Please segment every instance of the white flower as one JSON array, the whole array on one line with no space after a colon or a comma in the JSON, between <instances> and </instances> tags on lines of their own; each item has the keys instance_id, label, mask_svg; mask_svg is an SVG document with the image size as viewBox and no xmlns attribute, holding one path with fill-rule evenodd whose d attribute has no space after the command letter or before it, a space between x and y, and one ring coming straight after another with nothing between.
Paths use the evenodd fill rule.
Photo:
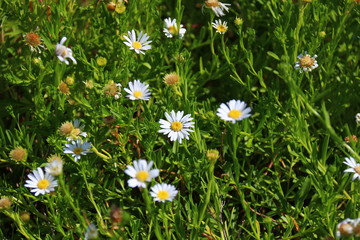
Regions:
<instances>
[{"instance_id":1,"label":"white flower","mask_svg":"<svg viewBox=\"0 0 360 240\"><path fill-rule=\"evenodd\" d=\"M356 122L359 126L360 124L360 113L357 113L355 119L356 117Z\"/></svg>"},{"instance_id":2,"label":"white flower","mask_svg":"<svg viewBox=\"0 0 360 240\"><path fill-rule=\"evenodd\" d=\"M51 174L53 176L58 176L62 173L63 169L63 162L58 160L53 160L53 161L48 163L45 168L45 172Z\"/></svg>"},{"instance_id":3,"label":"white flower","mask_svg":"<svg viewBox=\"0 0 360 240\"><path fill-rule=\"evenodd\" d=\"M349 168L343 171L346 172L353 172L354 174L352 180L355 180L357 177L360 181L360 164L356 163L357 162L353 159L355 158L349 157L350 158L345 158L345 161L343 163L349 166L351 168Z\"/></svg>"},{"instance_id":4,"label":"white flower","mask_svg":"<svg viewBox=\"0 0 360 240\"><path fill-rule=\"evenodd\" d=\"M228 12L229 10L227 6L228 6L232 5L228 3L224 3L217 1L219 0L206 0L205 3L206 6L211 8L213 10L217 17L223 16L225 15L224 10Z\"/></svg>"},{"instance_id":5,"label":"white flower","mask_svg":"<svg viewBox=\"0 0 360 240\"><path fill-rule=\"evenodd\" d=\"M305 71L306 72L310 72L314 69L318 67L317 61L314 59L318 56L316 55L315 54L312 58L306 51L305 54L306 55L300 54L297 58L299 59L295 64L294 68L300 70L299 72L301 73Z\"/></svg>"},{"instance_id":6,"label":"white flower","mask_svg":"<svg viewBox=\"0 0 360 240\"><path fill-rule=\"evenodd\" d=\"M148 84L144 83L142 83L138 80L134 80L134 82L129 82L129 88L131 89L125 88L123 89L130 95L127 95L128 98L132 100L140 100L138 99L145 100L149 100L151 94L148 88L149 87Z\"/></svg>"},{"instance_id":7,"label":"white flower","mask_svg":"<svg viewBox=\"0 0 360 240\"><path fill-rule=\"evenodd\" d=\"M169 184L163 183L159 183L161 184L157 184L152 187L151 186L151 190L150 194L154 199L154 201L163 202L168 201L172 201L176 196L178 192L174 186Z\"/></svg>"},{"instance_id":8,"label":"white flower","mask_svg":"<svg viewBox=\"0 0 360 240\"><path fill-rule=\"evenodd\" d=\"M132 178L128 180L128 185L132 188L139 187L146 188L146 183L144 182L149 182L154 178L156 178L159 174L159 170L157 169L151 169L153 165L153 161L150 161L148 164L147 161L143 159L138 159L140 160L134 160L133 162L133 166L128 165L126 170L125 168L125 173L131 177Z\"/></svg>"},{"instance_id":9,"label":"white flower","mask_svg":"<svg viewBox=\"0 0 360 240\"><path fill-rule=\"evenodd\" d=\"M72 55L73 53L71 49L66 47L63 45L67 39L66 37L63 37L60 42L56 46L56 53L59 60L66 63L68 65L69 63L67 59L65 58L69 58L74 62L72 63L77 64L77 62L73 56Z\"/></svg>"},{"instance_id":10,"label":"white flower","mask_svg":"<svg viewBox=\"0 0 360 240\"><path fill-rule=\"evenodd\" d=\"M138 55L139 53L146 54L141 50L147 50L151 49L151 45L148 45L153 41L148 41L149 37L146 33L140 32L138 38L136 38L136 34L134 30L130 31L132 32L128 31L128 34L129 36L124 35L123 37L127 40L123 42L123 43L130 47L131 50L135 50L135 51Z\"/></svg>"},{"instance_id":11,"label":"white flower","mask_svg":"<svg viewBox=\"0 0 360 240\"><path fill-rule=\"evenodd\" d=\"M26 180L25 188L26 187L31 188L31 192L36 193L33 195L37 196L40 194L44 194L56 190L54 189L57 185L58 187L57 180L55 180L53 176L48 173L44 173L42 168L38 167L37 170L33 170L33 173L28 174L28 176L29 180Z\"/></svg>"},{"instance_id":12,"label":"white flower","mask_svg":"<svg viewBox=\"0 0 360 240\"><path fill-rule=\"evenodd\" d=\"M184 34L185 34L186 30L181 23L178 30L178 26L176 22L176 19L171 20L170 16L169 18L165 19L165 27L163 30L164 34L165 32L166 37L171 38L178 35L178 36L180 39L183 38Z\"/></svg>"},{"instance_id":13,"label":"white flower","mask_svg":"<svg viewBox=\"0 0 360 240\"><path fill-rule=\"evenodd\" d=\"M85 239L88 240L93 239L97 239L98 237L98 230L96 226L94 225L96 224L90 223L88 227L85 234Z\"/></svg>"},{"instance_id":14,"label":"white flower","mask_svg":"<svg viewBox=\"0 0 360 240\"><path fill-rule=\"evenodd\" d=\"M221 34L225 34L225 33L227 30L228 29L227 22L225 21L222 22L221 20L215 20L214 24L213 22L212 25L217 31L215 31Z\"/></svg>"},{"instance_id":15,"label":"white flower","mask_svg":"<svg viewBox=\"0 0 360 240\"><path fill-rule=\"evenodd\" d=\"M178 140L180 144L181 143L183 138L189 139L189 132L193 132L192 128L195 123L190 121L194 119L188 114L184 116L184 112L179 110L176 114L174 110L172 110L169 115L166 111L165 116L167 120L160 119L159 123L161 124L160 128L163 128L158 131L158 132L168 136L172 142Z\"/></svg>"},{"instance_id":16,"label":"white flower","mask_svg":"<svg viewBox=\"0 0 360 240\"><path fill-rule=\"evenodd\" d=\"M236 121L240 121L251 116L250 111L251 113L251 108L247 107L246 103L242 101L238 100L231 100L227 103L222 103L218 109L217 114L222 120L227 121L231 121L232 123L236 123Z\"/></svg>"},{"instance_id":17,"label":"white flower","mask_svg":"<svg viewBox=\"0 0 360 240\"><path fill-rule=\"evenodd\" d=\"M355 225L355 220L347 218L348 219L345 219L339 223L337 225L337 229L336 234L337 238L339 238L345 236L350 236L354 233L353 232Z\"/></svg>"},{"instance_id":18,"label":"white flower","mask_svg":"<svg viewBox=\"0 0 360 240\"><path fill-rule=\"evenodd\" d=\"M93 152L87 149L90 149L92 147L91 143L86 141L82 142L82 140L81 139L78 139L71 141L71 143L67 143L65 144L65 148L63 148L65 154L66 153L72 154L73 158L74 156L74 161L78 161L81 157L81 155L86 155L87 153L91 153Z\"/></svg>"}]
</instances>

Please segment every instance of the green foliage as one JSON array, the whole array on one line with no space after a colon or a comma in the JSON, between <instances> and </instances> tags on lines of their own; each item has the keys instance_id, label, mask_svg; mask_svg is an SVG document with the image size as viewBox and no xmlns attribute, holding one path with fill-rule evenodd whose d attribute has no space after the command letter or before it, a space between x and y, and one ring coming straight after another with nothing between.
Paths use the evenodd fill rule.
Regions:
<instances>
[{"instance_id":1,"label":"green foliage","mask_svg":"<svg viewBox=\"0 0 360 240\"><path fill-rule=\"evenodd\" d=\"M302 0L230 1L229 11L220 19L228 22L228 30L224 35L217 33L210 23L219 18L201 1L184 0L170 1L154 0L150 1L140 0L118 1L116 11L109 11L106 1L76 0L5 0L0 2L0 37L1 65L0 80L0 198L8 197L13 203L9 208L0 208L0 239L83 239L88 225L93 222L99 230L99 239L334 239L337 225L344 218L359 218L359 181L352 181L353 173L342 173L349 166L343 165L344 157L353 157L358 163L360 144L351 138L360 134L354 117L359 111L360 74L359 61L359 3L352 0L337 1L315 0L306 3ZM63 173L57 178L59 186L50 194L35 196L24 185L29 173L38 167L45 167L48 159L53 153L65 159ZM64 122L80 119L93 150L77 162L63 150L67 141L60 128ZM159 132L160 122L170 110L181 111L194 117L195 127L188 140L173 142ZM124 170L136 159L152 160L161 174L149 183L147 189L129 188ZM216 115L217 107L232 99L240 99L250 105L252 116L234 124L222 120ZM132 30L149 34L152 47L143 54L137 54L123 43L125 34ZM149 193L150 187L161 182L174 185L179 192L172 202L154 202ZM149 101L128 99L124 90L135 78L148 84L152 94ZM163 32L164 18L174 18L186 28L184 38L166 38ZM299 54L317 55L318 69L301 73L295 67ZM63 45L70 48L77 63L66 64L57 58L55 50L63 35L68 38ZM10 157L10 152L17 147L27 149L27 161L17 161ZM32 51L26 34L34 32L42 39L38 50ZM179 83L173 86L165 85L163 78L168 72L180 75ZM208 149L217 149L221 157L215 162L205 158ZM120 98L109 93L110 84L122 84ZM114 206L119 208L120 221L112 219ZM121 14L118 6L126 6ZM100 57L107 60L102 64Z\"/></svg>"}]
</instances>

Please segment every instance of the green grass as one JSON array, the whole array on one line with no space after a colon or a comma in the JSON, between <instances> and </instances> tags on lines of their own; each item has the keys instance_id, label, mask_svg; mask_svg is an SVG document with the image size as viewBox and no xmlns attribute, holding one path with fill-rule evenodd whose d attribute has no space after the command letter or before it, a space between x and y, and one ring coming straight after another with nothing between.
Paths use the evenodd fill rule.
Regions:
<instances>
[{"instance_id":1,"label":"green grass","mask_svg":"<svg viewBox=\"0 0 360 240\"><path fill-rule=\"evenodd\" d=\"M345 142L344 137L359 136L360 130L354 116L359 112L360 74L359 64L360 6L353 0L314 0L310 3L287 0L233 0L225 17L218 17L200 1L187 0L167 1L129 0L123 13L108 11L104 1L68 0L51 1L5 0L0 2L0 84L0 198L8 197L12 203L10 207L0 209L0 239L83 239L88 225L93 222L99 230L99 239L332 239L336 237L336 226L344 218L359 218L359 180L352 181L353 173L345 173L344 157L352 157L359 162L360 142ZM57 178L59 186L50 194L36 196L24 185L29 173L38 167L44 167L52 153L64 158L64 172ZM93 152L75 162L71 155L62 153L67 139L59 131L61 124L80 118L88 135L85 139L93 144ZM188 140L178 143L161 134L159 120L172 110L183 111L194 118L195 127ZM138 158L154 161L154 166L161 174L143 189L129 187L124 169ZM136 79L148 84L152 94L149 101L130 101L122 88L119 100L105 94L104 87L112 82L121 83L123 88ZM239 98L252 108L252 116L234 124L221 120L216 114L220 104ZM123 35L132 30L146 32L152 41L150 50L138 55L123 43ZM179 192L172 202L154 202L149 194L151 186L161 182L174 185ZM184 39L166 38L163 32L164 18L174 18L186 28ZM317 56L318 68L302 73L294 68L297 56L306 53ZM77 64L60 62L55 53L56 45L64 35L68 38L64 45L72 49ZM40 53L31 51L23 35L31 32L39 33L43 46ZM25 148L28 153L27 161L16 161L10 158L10 152L17 147ZM162 77L174 71L182 78L177 86L166 86ZM218 19L228 21L228 31L222 36L210 24ZM59 91L59 85L69 77L74 79L67 95ZM209 149L217 149L221 155L217 161L209 161L205 155ZM121 209L119 223L114 223L109 213L115 206ZM99 57L107 58L106 66L100 66L97 62ZM108 115L116 119L111 123L103 122ZM235 24L236 18L242 18L243 24Z\"/></svg>"}]
</instances>

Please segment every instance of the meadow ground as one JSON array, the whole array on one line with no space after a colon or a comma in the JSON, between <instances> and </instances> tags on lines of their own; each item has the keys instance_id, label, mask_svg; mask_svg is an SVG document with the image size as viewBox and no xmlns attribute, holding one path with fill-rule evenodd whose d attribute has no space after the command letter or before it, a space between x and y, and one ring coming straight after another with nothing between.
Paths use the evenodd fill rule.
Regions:
<instances>
[{"instance_id":1,"label":"meadow ground","mask_svg":"<svg viewBox=\"0 0 360 240\"><path fill-rule=\"evenodd\" d=\"M360 165L358 136L360 132L360 92L359 65L360 7L359 0L223 0L122 0L115 2L87 0L2 0L0 4L0 84L0 239L227 239L333 239L340 237L351 239L360 236Z\"/></svg>"}]
</instances>

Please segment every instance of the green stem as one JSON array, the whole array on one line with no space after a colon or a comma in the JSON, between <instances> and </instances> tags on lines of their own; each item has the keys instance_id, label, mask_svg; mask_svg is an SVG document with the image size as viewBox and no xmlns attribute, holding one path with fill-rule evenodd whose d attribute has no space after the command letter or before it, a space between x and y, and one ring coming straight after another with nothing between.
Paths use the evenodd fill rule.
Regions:
<instances>
[{"instance_id":1,"label":"green stem","mask_svg":"<svg viewBox=\"0 0 360 240\"><path fill-rule=\"evenodd\" d=\"M106 227L103 221L102 215L99 208L96 203L94 199L92 191L90 186L86 178L85 170L84 166L81 166L81 171L85 184L86 187L89 193L89 199L90 201L93 205L97 213L100 220L100 221L102 228L106 228Z\"/></svg>"},{"instance_id":2,"label":"green stem","mask_svg":"<svg viewBox=\"0 0 360 240\"><path fill-rule=\"evenodd\" d=\"M61 174L58 179L59 180L59 184L65 196L65 198L72 208L79 221L79 223L80 221L85 229L88 225L85 221L83 217L82 216L79 211L79 207L76 207L73 199L71 196L67 187L65 184L64 179L62 174Z\"/></svg>"}]
</instances>

